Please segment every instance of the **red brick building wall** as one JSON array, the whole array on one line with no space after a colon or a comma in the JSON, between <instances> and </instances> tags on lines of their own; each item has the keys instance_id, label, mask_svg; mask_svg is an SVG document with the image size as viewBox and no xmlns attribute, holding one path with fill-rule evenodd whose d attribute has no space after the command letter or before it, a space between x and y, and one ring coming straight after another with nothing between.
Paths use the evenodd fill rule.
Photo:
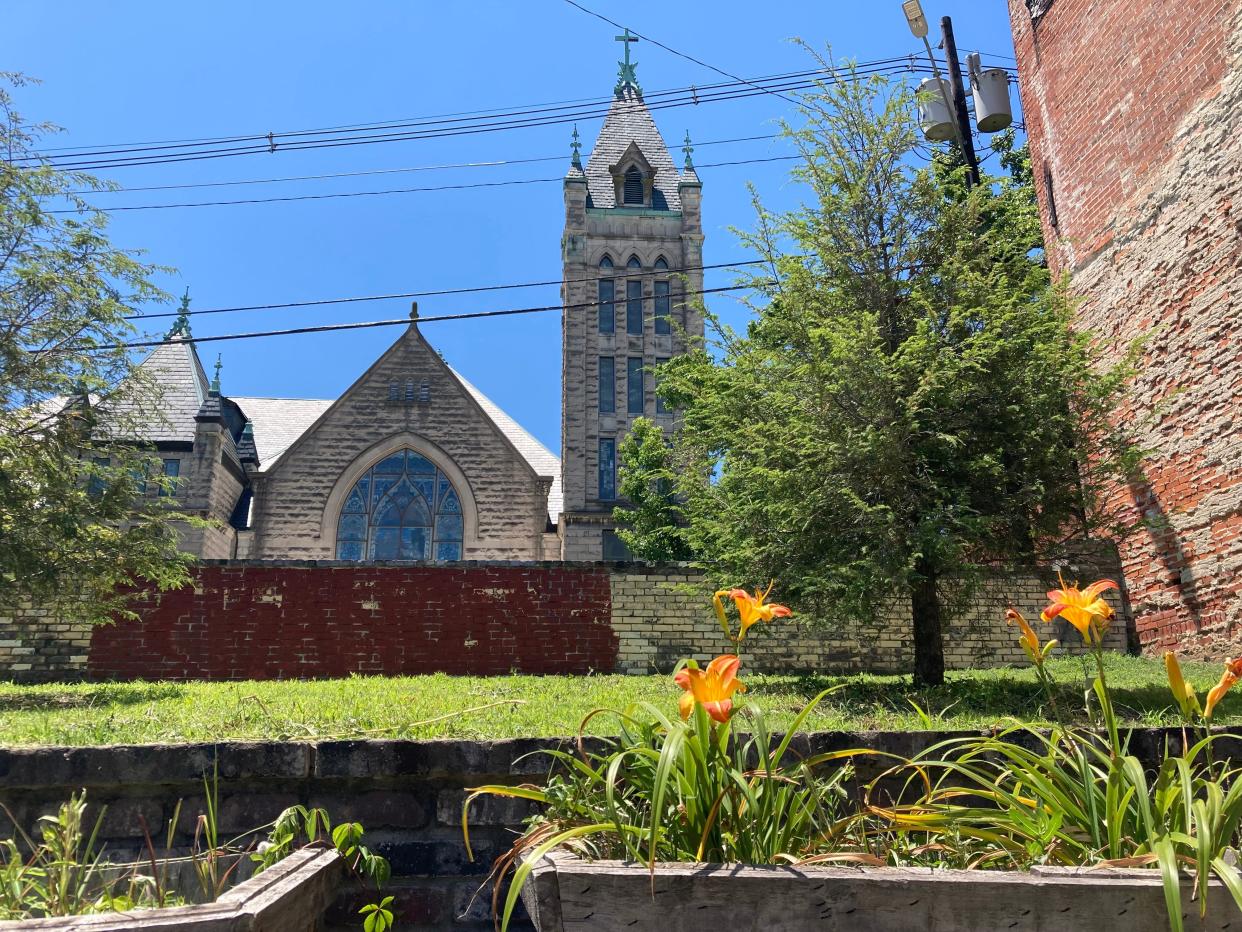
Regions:
<instances>
[{"instance_id":1,"label":"red brick building wall","mask_svg":"<svg viewBox=\"0 0 1242 932\"><path fill-rule=\"evenodd\" d=\"M1150 454L1145 463L1146 481L1118 491L1119 500L1144 527L1121 543L1122 559L1141 645L1150 652L1173 646L1216 653L1237 649L1242 623L1242 0L1116 0L1009 0L1024 110L1051 265L1068 276L1083 301L1077 320L1110 343L1113 353L1139 336L1148 340L1131 400L1121 415Z\"/></svg>"},{"instance_id":2,"label":"red brick building wall","mask_svg":"<svg viewBox=\"0 0 1242 932\"><path fill-rule=\"evenodd\" d=\"M267 565L199 566L193 586L154 595L140 611L141 621L123 621L93 630L87 670L89 677L107 679L254 679L330 677L363 674L506 674L512 671L534 674L608 672L617 664L617 636L612 632L609 574L607 568L493 564L475 567Z\"/></svg>"}]
</instances>

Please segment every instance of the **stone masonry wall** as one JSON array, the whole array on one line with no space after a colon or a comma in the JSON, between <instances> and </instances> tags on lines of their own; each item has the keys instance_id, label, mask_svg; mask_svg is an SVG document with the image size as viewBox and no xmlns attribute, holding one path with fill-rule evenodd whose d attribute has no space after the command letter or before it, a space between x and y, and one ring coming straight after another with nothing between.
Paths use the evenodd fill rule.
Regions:
<instances>
[{"instance_id":1,"label":"stone masonry wall","mask_svg":"<svg viewBox=\"0 0 1242 932\"><path fill-rule=\"evenodd\" d=\"M631 571L612 573L612 627L619 639L617 669L631 674L668 671L684 656L704 661L726 650L726 643L701 582L683 573ZM758 671L833 671L908 672L912 667L913 653L909 605L895 604L881 621L865 626L833 624L810 626L779 620L770 628L761 624L751 629L742 651L747 669ZM1038 614L1047 603L1046 592L1057 585L1056 572L1052 570L997 576L984 582L967 610L952 622L945 638L946 665L950 670L1027 664L1014 628L1005 624L1004 611L1011 605L1022 611L1044 637L1057 637L1067 652L1082 650L1081 637L1063 620L1050 627L1038 622ZM1079 561L1065 567L1066 579L1084 582L1115 574L1116 562L1105 557ZM1128 629L1124 610L1107 634L1106 646L1117 651L1127 650Z\"/></svg>"},{"instance_id":2,"label":"stone masonry wall","mask_svg":"<svg viewBox=\"0 0 1242 932\"><path fill-rule=\"evenodd\" d=\"M1077 0L1056 0L1034 20L1025 0L1009 0L1022 95L1050 261L1083 299L1077 318L1082 326L1110 339L1115 353L1139 337L1146 340L1130 403L1119 415L1147 451L1146 481L1116 491L1116 504L1145 526L1120 545L1142 649L1153 653L1173 647L1220 656L1237 652L1242 636L1242 215L1242 4L1235 0L1185 0L1174 8L1156 0L1106 4Z\"/></svg>"},{"instance_id":3,"label":"stone masonry wall","mask_svg":"<svg viewBox=\"0 0 1242 932\"><path fill-rule=\"evenodd\" d=\"M556 563L378 564L220 561L197 566L191 587L146 595L134 606L140 617L91 630L36 610L0 619L0 677L24 681L79 679L241 679L341 677L353 674L390 675L442 672L475 675L669 672L682 656L704 661L726 649L703 577L682 568L636 564ZM783 621L769 630L754 630L744 649L748 668L778 672L908 671L911 657L909 606L897 605L877 623L865 626ZM1055 571L996 576L986 581L970 609L952 625L945 643L950 668L1025 663L1013 628L1004 623L1004 608L1013 603L1034 621L1055 578ZM1065 565L1066 577L1084 581L1116 574L1116 558L1099 557ZM1109 636L1109 647L1125 650L1129 628L1124 607ZM1079 642L1076 633L1063 624L1044 631L1072 649Z\"/></svg>"}]
</instances>

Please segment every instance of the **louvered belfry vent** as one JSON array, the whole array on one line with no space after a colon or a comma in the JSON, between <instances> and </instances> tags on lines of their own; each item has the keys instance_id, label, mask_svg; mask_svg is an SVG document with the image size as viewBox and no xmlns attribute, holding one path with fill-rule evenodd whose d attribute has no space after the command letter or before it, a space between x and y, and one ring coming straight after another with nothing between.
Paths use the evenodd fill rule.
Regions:
<instances>
[{"instance_id":1,"label":"louvered belfry vent","mask_svg":"<svg viewBox=\"0 0 1242 932\"><path fill-rule=\"evenodd\" d=\"M623 200L624 204L640 206L644 205L644 185L641 171L635 166L631 166L624 174Z\"/></svg>"}]
</instances>

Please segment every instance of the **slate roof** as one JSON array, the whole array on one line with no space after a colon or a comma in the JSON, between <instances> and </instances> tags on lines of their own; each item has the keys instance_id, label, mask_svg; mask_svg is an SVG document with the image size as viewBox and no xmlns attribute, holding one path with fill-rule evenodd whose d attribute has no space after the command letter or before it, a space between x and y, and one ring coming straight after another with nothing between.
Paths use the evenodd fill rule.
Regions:
<instances>
[{"instance_id":1,"label":"slate roof","mask_svg":"<svg viewBox=\"0 0 1242 932\"><path fill-rule=\"evenodd\" d=\"M229 396L252 422L254 439L258 452L261 472L270 469L282 454L335 402L331 400L247 397ZM553 483L548 498L549 519L555 524L562 508L560 460L484 394L455 371L450 370L502 433L530 465L537 475L553 478Z\"/></svg>"},{"instance_id":2,"label":"slate roof","mask_svg":"<svg viewBox=\"0 0 1242 932\"><path fill-rule=\"evenodd\" d=\"M587 207L616 208L615 189L610 167L616 164L632 142L636 143L654 170L653 187L653 206L658 209L681 210L681 204L677 188L680 176L662 137L640 95L628 87L613 99L585 169L588 186Z\"/></svg>"},{"instance_id":3,"label":"slate roof","mask_svg":"<svg viewBox=\"0 0 1242 932\"><path fill-rule=\"evenodd\" d=\"M178 340L169 340L158 346L139 366L161 389L158 410L145 413L136 428L141 439L152 441L193 441L195 436L195 417L208 393L209 382L193 344Z\"/></svg>"},{"instance_id":4,"label":"slate roof","mask_svg":"<svg viewBox=\"0 0 1242 932\"><path fill-rule=\"evenodd\" d=\"M281 455L335 402L330 400L250 397L229 396L240 408L253 425L253 438L258 453L260 472L270 469Z\"/></svg>"}]
</instances>

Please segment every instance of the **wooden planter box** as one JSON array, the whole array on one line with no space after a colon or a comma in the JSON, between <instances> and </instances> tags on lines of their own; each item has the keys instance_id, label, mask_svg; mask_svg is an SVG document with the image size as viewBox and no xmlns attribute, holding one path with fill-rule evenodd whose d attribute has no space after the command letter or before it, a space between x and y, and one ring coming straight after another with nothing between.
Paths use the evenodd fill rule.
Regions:
<instances>
[{"instance_id":1,"label":"wooden planter box","mask_svg":"<svg viewBox=\"0 0 1242 932\"><path fill-rule=\"evenodd\" d=\"M343 875L344 863L335 851L321 848L308 848L295 852L274 866L235 886L213 903L156 909L143 909L127 912L0 922L0 932L49 932L54 929L72 932L172 932L177 929L192 932L311 932L322 927L323 916Z\"/></svg>"},{"instance_id":2,"label":"wooden planter box","mask_svg":"<svg viewBox=\"0 0 1242 932\"><path fill-rule=\"evenodd\" d=\"M1106 870L1046 868L1025 872L935 870L924 868L785 867L658 864L653 877L645 866L615 861L590 862L559 852L544 858L530 875L521 894L539 932L586 929L602 932L654 929L663 932L719 932L725 930L880 932L1091 932L1169 932L1160 874L1153 870ZM1242 929L1242 916L1225 890L1212 890L1205 929ZM1198 907L1187 885L1182 890L1186 929L1200 930Z\"/></svg>"}]
</instances>

